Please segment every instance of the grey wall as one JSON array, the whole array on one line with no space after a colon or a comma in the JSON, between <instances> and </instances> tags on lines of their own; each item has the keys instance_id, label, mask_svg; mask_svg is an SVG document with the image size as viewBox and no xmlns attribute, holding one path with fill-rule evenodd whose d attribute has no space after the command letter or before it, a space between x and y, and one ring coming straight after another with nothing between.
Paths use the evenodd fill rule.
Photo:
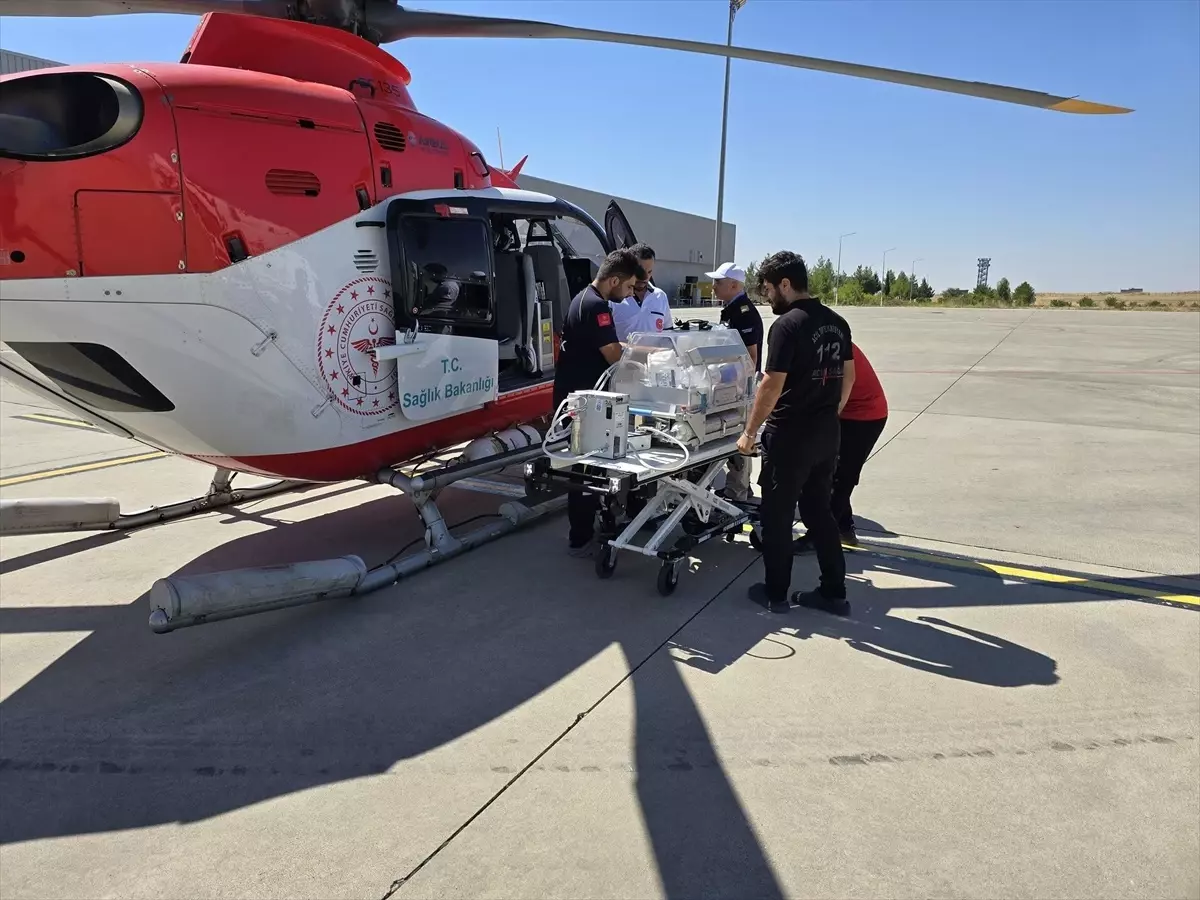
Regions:
<instances>
[{"instance_id":1,"label":"grey wall","mask_svg":"<svg viewBox=\"0 0 1200 900\"><path fill-rule=\"evenodd\" d=\"M62 65L60 63L6 50L0 49L0 75L4 75Z\"/></svg>"},{"instance_id":2,"label":"grey wall","mask_svg":"<svg viewBox=\"0 0 1200 900\"><path fill-rule=\"evenodd\" d=\"M650 245L656 252L655 281L674 302L677 288L687 275L693 275L705 282L704 273L713 270L720 262L735 258L736 225L723 222L722 233L722 250L725 260L712 261L715 220L695 215L521 174L517 180L522 188L558 196L581 207L602 224L605 210L610 200L615 199L625 213L638 239Z\"/></svg>"}]
</instances>

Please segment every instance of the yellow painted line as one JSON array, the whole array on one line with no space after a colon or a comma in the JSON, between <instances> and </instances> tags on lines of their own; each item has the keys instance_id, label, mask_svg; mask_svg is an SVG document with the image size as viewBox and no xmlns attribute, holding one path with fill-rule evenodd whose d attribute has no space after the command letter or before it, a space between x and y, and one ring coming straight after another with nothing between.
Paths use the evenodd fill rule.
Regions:
<instances>
[{"instance_id":1,"label":"yellow painted line","mask_svg":"<svg viewBox=\"0 0 1200 900\"><path fill-rule=\"evenodd\" d=\"M0 479L0 487L4 487L73 474L98 470L166 457L167 453L160 451L151 452L81 464L53 469Z\"/></svg>"},{"instance_id":2,"label":"yellow painted line","mask_svg":"<svg viewBox=\"0 0 1200 900\"><path fill-rule=\"evenodd\" d=\"M1031 569L977 559L948 556L922 552L880 543L862 543L857 545L843 544L844 549L929 563L936 566L957 568L969 571L987 571L998 575L1027 581L1076 587L1106 593L1137 597L1200 608L1200 596L1182 593L1172 593L1161 587L1146 587L1102 580L1079 575L1067 575L1062 573ZM745 525L743 531L748 532L752 526Z\"/></svg>"},{"instance_id":3,"label":"yellow painted line","mask_svg":"<svg viewBox=\"0 0 1200 900\"><path fill-rule=\"evenodd\" d=\"M30 421L96 430L96 426L91 423L82 420L49 414L33 413L13 416L13 418Z\"/></svg>"},{"instance_id":4,"label":"yellow painted line","mask_svg":"<svg viewBox=\"0 0 1200 900\"><path fill-rule=\"evenodd\" d=\"M911 560L970 570L985 570L1001 576L1042 583L1068 585L1101 592L1140 597L1156 600L1200 607L1200 595L1166 593L1163 589L1111 582L1087 577L1025 568L975 559L965 559L894 548L885 544L861 544L857 547L850 545L844 545L846 549L889 555Z\"/></svg>"}]
</instances>

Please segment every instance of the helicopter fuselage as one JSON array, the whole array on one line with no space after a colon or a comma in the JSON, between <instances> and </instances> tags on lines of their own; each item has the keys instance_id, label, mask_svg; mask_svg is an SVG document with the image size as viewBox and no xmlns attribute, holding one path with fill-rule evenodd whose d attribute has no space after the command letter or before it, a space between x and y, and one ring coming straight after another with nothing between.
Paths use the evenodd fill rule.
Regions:
<instances>
[{"instance_id":1,"label":"helicopter fuselage","mask_svg":"<svg viewBox=\"0 0 1200 900\"><path fill-rule=\"evenodd\" d=\"M556 339L570 293L591 277L586 265L575 267L550 224L567 220L604 252L613 241L587 213L552 197L522 192L464 136L415 110L407 91L408 73L400 63L362 39L303 23L213 13L204 18L180 64L69 66L0 79L0 115L10 134L0 156L0 336L18 359L1 362L10 378L32 385L110 431L221 467L293 479L338 481L549 414ZM409 355L381 359L379 348L397 345L397 325L408 331ZM532 250L510 242L514 227L538 245Z\"/></svg>"}]
</instances>

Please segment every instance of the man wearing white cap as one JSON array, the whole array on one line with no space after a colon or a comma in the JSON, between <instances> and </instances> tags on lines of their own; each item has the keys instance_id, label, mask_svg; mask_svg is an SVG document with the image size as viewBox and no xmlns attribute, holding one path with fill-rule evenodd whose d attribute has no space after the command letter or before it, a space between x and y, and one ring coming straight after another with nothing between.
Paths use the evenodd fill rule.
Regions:
<instances>
[{"instance_id":1,"label":"man wearing white cap","mask_svg":"<svg viewBox=\"0 0 1200 900\"><path fill-rule=\"evenodd\" d=\"M763 321L754 303L749 300L745 291L745 271L733 263L728 262L720 265L715 271L706 273L706 277L713 278L713 294L723 304L720 318L721 322L739 333L755 366L756 376L761 370L760 350L763 339ZM750 474L751 458L740 454L731 458L728 463L725 493L729 498L736 500L747 500L750 496Z\"/></svg>"},{"instance_id":2,"label":"man wearing white cap","mask_svg":"<svg viewBox=\"0 0 1200 900\"><path fill-rule=\"evenodd\" d=\"M637 257L645 273L645 278L634 283L632 296L612 303L613 318L619 341L625 342L631 332L655 333L674 328L667 294L651 283L655 259L654 250L643 242L629 248Z\"/></svg>"}]
</instances>

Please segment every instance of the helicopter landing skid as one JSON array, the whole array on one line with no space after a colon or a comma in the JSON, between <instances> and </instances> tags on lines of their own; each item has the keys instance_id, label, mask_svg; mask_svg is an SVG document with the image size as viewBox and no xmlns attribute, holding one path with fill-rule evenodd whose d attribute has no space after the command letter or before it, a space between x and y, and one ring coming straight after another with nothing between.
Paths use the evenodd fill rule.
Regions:
<instances>
[{"instance_id":1,"label":"helicopter landing skid","mask_svg":"<svg viewBox=\"0 0 1200 900\"><path fill-rule=\"evenodd\" d=\"M388 467L379 471L372 480L395 487L410 497L425 526L424 549L369 571L359 556L350 556L285 565L158 579L151 588L149 626L159 634L190 626L326 600L356 598L389 586L405 577L490 542L566 507L566 495L560 495L533 506L514 500L500 505L498 519L460 536L452 534L435 500L442 489L457 482L486 475L540 456L543 451L539 444L422 474L410 476Z\"/></svg>"},{"instance_id":2,"label":"helicopter landing skid","mask_svg":"<svg viewBox=\"0 0 1200 900\"><path fill-rule=\"evenodd\" d=\"M225 468L218 468L205 495L198 498L122 515L119 501L112 498L73 498L0 500L0 535L69 533L79 531L126 531L175 520L236 504L296 490L308 486L312 482L283 480L245 489L234 489L232 482L237 473Z\"/></svg>"}]
</instances>

